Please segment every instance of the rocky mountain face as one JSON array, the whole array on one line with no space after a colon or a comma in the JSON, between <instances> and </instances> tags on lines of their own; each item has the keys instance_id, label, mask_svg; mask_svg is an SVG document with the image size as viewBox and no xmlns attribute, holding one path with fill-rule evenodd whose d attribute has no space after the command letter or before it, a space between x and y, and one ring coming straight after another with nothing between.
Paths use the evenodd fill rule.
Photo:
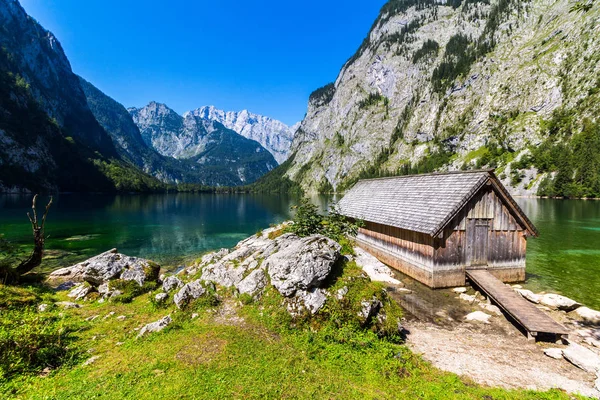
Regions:
<instances>
[{"instance_id":1,"label":"rocky mountain face","mask_svg":"<svg viewBox=\"0 0 600 400\"><path fill-rule=\"evenodd\" d=\"M455 0L451 1L391 0L382 9L363 44L342 68L335 82L316 91L310 96L307 114L296 134L292 147L293 159L285 174L307 190L344 190L359 178L392 174L492 167L515 194L535 194L600 193L600 160L594 156L590 162L582 155L585 149L600 147L600 131L597 119L600 109L600 7L597 2L587 11L569 11L574 2L566 0ZM569 159L562 165L560 153ZM595 177L584 175L590 169Z\"/></svg>"},{"instance_id":2,"label":"rocky mountain face","mask_svg":"<svg viewBox=\"0 0 600 400\"><path fill-rule=\"evenodd\" d=\"M189 112L193 115L205 119L218 122L230 129L247 138L258 142L271 153L279 164L283 163L288 157L294 134L299 126L299 123L292 126L288 126L280 121L264 116L252 113L246 110L238 112L230 111L225 111L218 109L213 106L205 106Z\"/></svg>"},{"instance_id":3,"label":"rocky mountain face","mask_svg":"<svg viewBox=\"0 0 600 400\"><path fill-rule=\"evenodd\" d=\"M88 106L86 98L58 40L28 15L16 0L1 0L0 5L0 137L0 191L99 191L130 190L130 186L117 181L116 176L127 176L130 182L136 181L138 189L146 189L158 182L141 173L120 159L110 137L98 123Z\"/></svg>"},{"instance_id":4,"label":"rocky mountain face","mask_svg":"<svg viewBox=\"0 0 600 400\"><path fill-rule=\"evenodd\" d=\"M203 183L213 185L235 185L251 183L278 165L269 152L257 142L246 138L227 128L218 122L209 120L187 113L181 116L163 104L152 102L142 108L132 108L128 109L141 134L143 141L162 155L180 160L190 160L210 172L211 178Z\"/></svg>"},{"instance_id":5,"label":"rocky mountain face","mask_svg":"<svg viewBox=\"0 0 600 400\"><path fill-rule=\"evenodd\" d=\"M72 72L70 64L57 38L50 32L46 30L27 14L17 0L1 0L0 5L0 47L5 51L13 69L11 73L18 75L44 111L71 137L85 145L104 154L114 155L115 151L112 141L96 121L88 107L87 102L76 75Z\"/></svg>"}]
</instances>

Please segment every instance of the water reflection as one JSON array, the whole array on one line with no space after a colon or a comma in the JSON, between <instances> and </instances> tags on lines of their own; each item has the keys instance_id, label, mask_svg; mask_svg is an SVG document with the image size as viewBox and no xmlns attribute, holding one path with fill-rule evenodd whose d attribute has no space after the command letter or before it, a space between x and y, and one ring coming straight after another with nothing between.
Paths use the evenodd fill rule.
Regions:
<instances>
[{"instance_id":1,"label":"water reflection","mask_svg":"<svg viewBox=\"0 0 600 400\"><path fill-rule=\"evenodd\" d=\"M297 201L290 196L257 195L206 194L177 193L157 195L116 195L64 194L57 196L49 217L47 231L51 236L47 243L49 249L68 251L76 255L87 256L116 247L124 253L152 258L165 262L175 262L187 256L201 253L222 247L232 247L240 240L274 223L280 222L290 217L289 208ZM26 216L31 200L30 196L0 196L0 233L5 233L6 238L16 243L28 244L31 238Z\"/></svg>"}]
</instances>

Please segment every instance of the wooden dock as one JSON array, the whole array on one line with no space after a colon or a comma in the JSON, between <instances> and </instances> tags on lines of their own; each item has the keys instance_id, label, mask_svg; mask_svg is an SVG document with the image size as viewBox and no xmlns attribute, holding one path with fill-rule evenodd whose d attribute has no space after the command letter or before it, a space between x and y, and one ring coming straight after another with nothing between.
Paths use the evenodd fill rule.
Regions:
<instances>
[{"instance_id":1,"label":"wooden dock","mask_svg":"<svg viewBox=\"0 0 600 400\"><path fill-rule=\"evenodd\" d=\"M479 269L475 270L467 270L466 274L470 281L478 287L496 304L527 332L529 340L535 340L540 334L545 335L553 335L561 338L566 339L568 335L567 329L553 319L498 279L485 269Z\"/></svg>"}]
</instances>

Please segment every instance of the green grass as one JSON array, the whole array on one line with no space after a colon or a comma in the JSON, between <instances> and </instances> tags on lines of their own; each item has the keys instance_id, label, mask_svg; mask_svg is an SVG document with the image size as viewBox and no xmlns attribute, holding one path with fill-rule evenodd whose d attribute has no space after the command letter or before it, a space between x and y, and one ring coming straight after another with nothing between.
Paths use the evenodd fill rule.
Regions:
<instances>
[{"instance_id":1,"label":"green grass","mask_svg":"<svg viewBox=\"0 0 600 400\"><path fill-rule=\"evenodd\" d=\"M226 290L220 290L221 304L200 302L181 312L171 305L165 309L157 307L150 301L154 294L147 293L135 298L131 303L86 303L79 309L48 311L53 318L62 315L62 323L78 329L68 332L66 348L73 349L73 354L60 365L54 366L49 376L41 376L39 367L0 379L0 397L20 399L76 399L97 398L118 399L191 398L337 398L506 399L569 399L561 392L508 391L481 387L453 374L441 372L411 352L393 335L382 336L374 329L361 329L357 324L356 309L359 300L375 296L383 300L389 320L394 323L401 312L398 306L385 296L381 286L361 276L361 270L353 263L349 263L326 284L331 293L344 286L351 288L344 301L329 300L319 317L293 320L282 306L282 297L272 288L268 288L259 301L241 301L231 297ZM5 303L17 304L16 298L24 299L13 312L31 313L33 304L43 301L67 299L65 293L53 294L36 288L18 289L0 286ZM138 340L135 328L169 314L175 321L163 331ZM83 367L83 360L95 355L100 356L93 364ZM100 316L91 322L84 319L95 315ZM116 320L118 315L126 315L125 321ZM190 318L193 312L201 314L197 319Z\"/></svg>"}]
</instances>

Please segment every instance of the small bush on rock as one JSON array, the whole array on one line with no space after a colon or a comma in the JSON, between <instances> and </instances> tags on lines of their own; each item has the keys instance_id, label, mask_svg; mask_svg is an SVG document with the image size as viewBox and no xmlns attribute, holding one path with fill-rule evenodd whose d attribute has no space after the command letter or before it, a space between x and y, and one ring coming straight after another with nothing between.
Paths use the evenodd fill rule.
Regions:
<instances>
[{"instance_id":1,"label":"small bush on rock","mask_svg":"<svg viewBox=\"0 0 600 400\"><path fill-rule=\"evenodd\" d=\"M318 213L318 208L307 199L303 198L297 206L292 207L296 211L293 219L293 223L286 227L287 231L303 237L315 234L321 234L334 240L343 245L342 252L352 253L351 247L348 241L348 237L356 236L358 230L362 225L362 221L358 221L352 220L340 214L334 206L330 209L328 214L324 216Z\"/></svg>"}]
</instances>

